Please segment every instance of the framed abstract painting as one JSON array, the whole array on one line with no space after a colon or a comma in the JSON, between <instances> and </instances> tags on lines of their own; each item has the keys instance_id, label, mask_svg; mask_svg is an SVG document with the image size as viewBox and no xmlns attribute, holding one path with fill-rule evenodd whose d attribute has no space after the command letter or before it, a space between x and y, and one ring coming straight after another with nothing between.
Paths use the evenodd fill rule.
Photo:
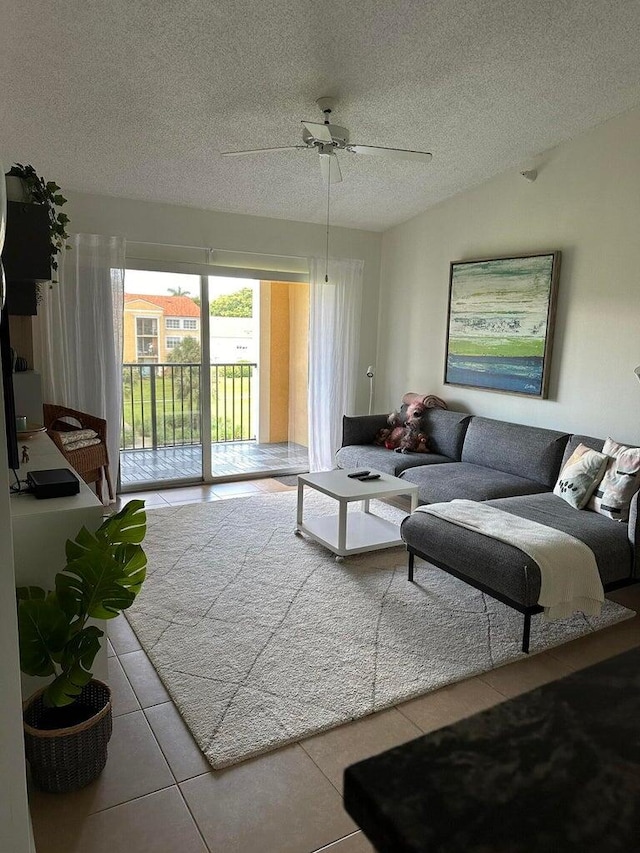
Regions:
<instances>
[{"instance_id":1,"label":"framed abstract painting","mask_svg":"<svg viewBox=\"0 0 640 853\"><path fill-rule=\"evenodd\" d=\"M453 262L450 266L450 278L447 343L445 367L445 384L546 398L547 394L560 262L560 251L513 257Z\"/></svg>"}]
</instances>

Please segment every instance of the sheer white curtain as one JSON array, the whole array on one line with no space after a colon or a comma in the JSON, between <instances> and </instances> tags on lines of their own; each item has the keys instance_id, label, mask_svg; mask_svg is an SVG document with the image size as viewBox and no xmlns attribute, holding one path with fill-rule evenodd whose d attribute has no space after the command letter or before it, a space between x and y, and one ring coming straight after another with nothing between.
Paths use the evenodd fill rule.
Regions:
<instances>
[{"instance_id":1,"label":"sheer white curtain","mask_svg":"<svg viewBox=\"0 0 640 853\"><path fill-rule=\"evenodd\" d=\"M328 268L329 283L324 282L325 260L309 259L310 277L309 367L309 460L311 472L335 468L334 455L341 443L343 414L354 414L362 298L362 283L364 262L360 260L330 260Z\"/></svg>"},{"instance_id":2,"label":"sheer white curtain","mask_svg":"<svg viewBox=\"0 0 640 853\"><path fill-rule=\"evenodd\" d=\"M75 234L68 241L70 249L59 254L58 283L43 287L43 297L34 326L34 357L42 375L44 401L74 408L106 419L111 478L115 484L118 475L122 394L122 323L124 292L125 238L85 234Z\"/></svg>"}]
</instances>

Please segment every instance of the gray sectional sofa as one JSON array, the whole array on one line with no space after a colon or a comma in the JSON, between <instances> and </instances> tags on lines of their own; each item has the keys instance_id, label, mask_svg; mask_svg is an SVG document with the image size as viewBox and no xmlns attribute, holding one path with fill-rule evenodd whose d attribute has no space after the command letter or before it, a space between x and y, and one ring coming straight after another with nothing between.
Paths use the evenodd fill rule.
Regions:
<instances>
[{"instance_id":1,"label":"gray sectional sofa","mask_svg":"<svg viewBox=\"0 0 640 853\"><path fill-rule=\"evenodd\" d=\"M484 501L507 512L560 530L585 542L594 553L605 592L640 581L640 521L638 493L633 497L628 525L587 510L578 511L552 492L560 469L580 442L601 451L604 440L484 418L442 409L428 409L423 422L434 452L430 454L398 453L373 444L377 430L385 426L387 415L344 417L342 446L335 456L340 468L368 468L389 473L418 485L421 504L460 499ZM517 548L420 512L407 516L400 531L409 553L409 580L413 580L415 555L445 570L524 614L523 651L528 652L531 615L543 611L537 603L540 589L540 570L535 561Z\"/></svg>"}]
</instances>

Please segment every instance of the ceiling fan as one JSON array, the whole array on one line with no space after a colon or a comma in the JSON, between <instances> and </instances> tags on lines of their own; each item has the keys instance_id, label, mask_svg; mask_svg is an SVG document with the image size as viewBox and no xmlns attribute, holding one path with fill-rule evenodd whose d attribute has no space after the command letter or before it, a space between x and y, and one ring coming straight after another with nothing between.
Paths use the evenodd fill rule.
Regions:
<instances>
[{"instance_id":1,"label":"ceiling fan","mask_svg":"<svg viewBox=\"0 0 640 853\"><path fill-rule=\"evenodd\" d=\"M302 120L302 144L226 152L222 152L222 156L242 156L281 151L306 150L316 150L319 155L320 168L324 182L328 184L342 182L342 176L339 162L336 152L341 151L356 155L360 154L381 156L388 160L400 160L428 163L432 158L432 153L412 150L356 144L349 141L349 133L346 128L330 123L330 117L334 107L334 99L323 96L316 101L324 116L324 123Z\"/></svg>"}]
</instances>

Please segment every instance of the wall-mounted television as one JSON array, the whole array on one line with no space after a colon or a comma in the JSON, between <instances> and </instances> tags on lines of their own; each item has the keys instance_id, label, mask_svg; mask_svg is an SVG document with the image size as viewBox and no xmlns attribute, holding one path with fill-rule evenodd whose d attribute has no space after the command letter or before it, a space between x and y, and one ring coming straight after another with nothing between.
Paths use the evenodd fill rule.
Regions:
<instances>
[{"instance_id":1,"label":"wall-mounted television","mask_svg":"<svg viewBox=\"0 0 640 853\"><path fill-rule=\"evenodd\" d=\"M2 380L7 441L7 459L9 467L16 470L19 466L15 408L13 392L13 368L10 347L8 316L5 302L6 288L4 270L0 259L0 356L2 364ZM3 250L6 231L6 186L4 174L4 169L0 162L0 254ZM4 457L0 451L0 461Z\"/></svg>"},{"instance_id":2,"label":"wall-mounted television","mask_svg":"<svg viewBox=\"0 0 640 853\"><path fill-rule=\"evenodd\" d=\"M4 409L6 425L7 453L7 460L9 468L16 470L19 468L19 462L15 406L13 388L13 375L9 336L8 313L5 305L0 314L0 355L2 362L2 379L4 402ZM0 263L0 278L4 274Z\"/></svg>"}]
</instances>

